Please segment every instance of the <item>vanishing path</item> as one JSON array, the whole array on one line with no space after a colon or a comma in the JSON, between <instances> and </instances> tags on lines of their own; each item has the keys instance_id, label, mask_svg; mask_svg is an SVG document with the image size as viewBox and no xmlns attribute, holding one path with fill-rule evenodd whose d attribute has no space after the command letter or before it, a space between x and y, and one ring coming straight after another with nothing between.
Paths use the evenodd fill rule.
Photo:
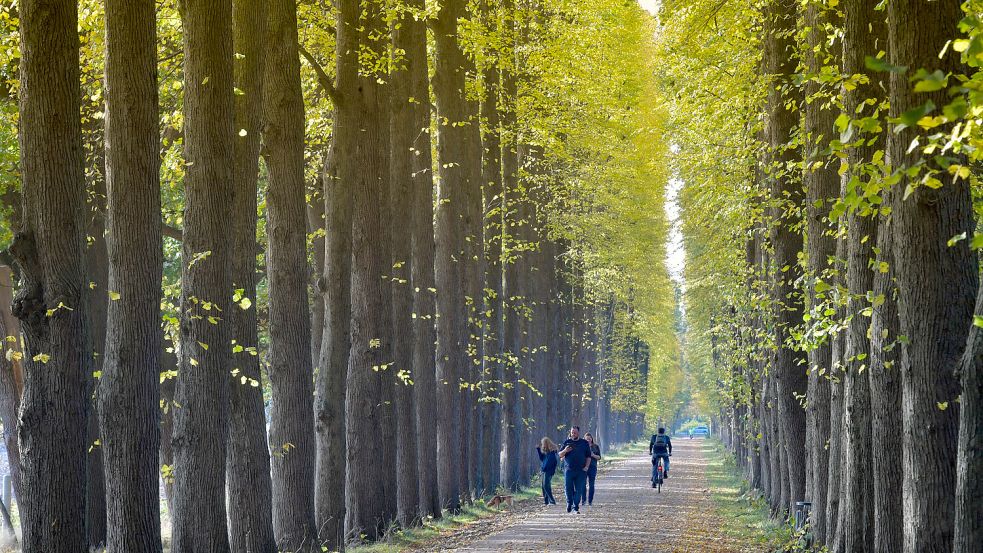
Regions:
<instances>
[{"instance_id":1,"label":"vanishing path","mask_svg":"<svg viewBox=\"0 0 983 553\"><path fill-rule=\"evenodd\" d=\"M684 553L688 552L739 553L754 551L725 536L708 488L706 474L708 463L704 450L708 447L702 439L680 439L674 442L671 477L660 494L650 487L650 460L645 452L611 464L597 479L598 490L592 507L582 507L581 514L567 514L561 492L562 474L553 480L559 505L547 507L542 505L516 507L519 512L506 518L495 527L447 536L438 550L465 553L548 551L552 553L591 552L617 553L622 552Z\"/></svg>"}]
</instances>

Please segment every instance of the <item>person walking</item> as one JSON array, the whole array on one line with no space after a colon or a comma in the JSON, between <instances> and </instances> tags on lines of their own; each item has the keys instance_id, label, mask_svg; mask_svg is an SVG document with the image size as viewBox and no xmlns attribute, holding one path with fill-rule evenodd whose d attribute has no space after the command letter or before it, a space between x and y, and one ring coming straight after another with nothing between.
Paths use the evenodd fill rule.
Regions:
<instances>
[{"instance_id":1,"label":"person walking","mask_svg":"<svg viewBox=\"0 0 983 553\"><path fill-rule=\"evenodd\" d=\"M566 465L565 473L565 490L567 501L567 513L574 511L578 513L581 503L585 499L586 477L591 458L589 444L580 437L580 426L573 426L570 430L568 439L563 442L561 451L559 453L559 458L564 460Z\"/></svg>"},{"instance_id":2,"label":"person walking","mask_svg":"<svg viewBox=\"0 0 983 553\"><path fill-rule=\"evenodd\" d=\"M555 505L556 503L552 490L551 481L555 473L558 463L558 449L555 443L547 437L543 437L540 444L537 448L538 455L541 462L542 482L542 492L545 505Z\"/></svg>"},{"instance_id":3,"label":"person walking","mask_svg":"<svg viewBox=\"0 0 983 553\"><path fill-rule=\"evenodd\" d=\"M587 472L587 484L588 488L587 501L588 506L592 506L593 500L595 493L595 483L598 467L598 462L601 458L601 452L598 444L594 440L592 434L588 432L583 436L590 446L590 463Z\"/></svg>"}]
</instances>

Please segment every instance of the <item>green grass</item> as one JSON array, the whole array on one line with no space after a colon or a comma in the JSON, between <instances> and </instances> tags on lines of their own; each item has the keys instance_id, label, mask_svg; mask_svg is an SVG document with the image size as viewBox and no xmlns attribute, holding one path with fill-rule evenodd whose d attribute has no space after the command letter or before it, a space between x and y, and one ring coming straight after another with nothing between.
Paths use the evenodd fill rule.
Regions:
<instances>
[{"instance_id":1,"label":"green grass","mask_svg":"<svg viewBox=\"0 0 983 553\"><path fill-rule=\"evenodd\" d=\"M731 453L717 440L711 439L706 443L710 446L707 457L708 464L706 474L724 533L729 537L746 544L755 546L755 550L764 551L785 551L793 542L791 528L782 522L771 518L767 503L758 493L749 489L738 468Z\"/></svg>"},{"instance_id":2,"label":"green grass","mask_svg":"<svg viewBox=\"0 0 983 553\"><path fill-rule=\"evenodd\" d=\"M394 527L381 541L346 549L350 553L396 553L419 546L438 538L443 534L448 534L481 520L502 515L502 511L485 507L487 498L482 498L469 505L464 505L459 513L445 516L441 519L424 521L422 525L405 530ZM602 470L610 464L626 458L645 450L646 444L642 442L634 442L621 447L604 455L598 467ZM540 478L535 477L529 486L515 492L502 492L511 494L515 502L534 500L541 503ZM554 477L554 488L557 481Z\"/></svg>"}]
</instances>

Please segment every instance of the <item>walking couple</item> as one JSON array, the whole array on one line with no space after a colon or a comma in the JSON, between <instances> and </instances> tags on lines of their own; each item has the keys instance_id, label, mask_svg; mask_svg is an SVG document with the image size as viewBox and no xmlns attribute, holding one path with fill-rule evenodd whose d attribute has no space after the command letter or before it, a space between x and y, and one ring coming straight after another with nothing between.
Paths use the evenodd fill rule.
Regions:
<instances>
[{"instance_id":1,"label":"walking couple","mask_svg":"<svg viewBox=\"0 0 983 553\"><path fill-rule=\"evenodd\" d=\"M599 446L595 443L592 435L588 433L581 439L579 426L573 426L570 430L568 439L559 448L547 437L543 438L537 450L541 461L543 498L546 505L556 504L551 485L551 481L560 460L564 461L564 479L568 513L572 511L578 512L582 504L592 505L594 495L598 461L601 457Z\"/></svg>"}]
</instances>

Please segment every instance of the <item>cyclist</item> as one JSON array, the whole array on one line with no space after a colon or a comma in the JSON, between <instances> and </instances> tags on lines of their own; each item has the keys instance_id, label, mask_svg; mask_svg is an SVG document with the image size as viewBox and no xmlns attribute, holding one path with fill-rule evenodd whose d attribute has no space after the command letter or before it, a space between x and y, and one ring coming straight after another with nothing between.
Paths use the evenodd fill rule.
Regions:
<instances>
[{"instance_id":1,"label":"cyclist","mask_svg":"<svg viewBox=\"0 0 983 553\"><path fill-rule=\"evenodd\" d=\"M659 460L662 459L664 468L664 478L669 478L669 457L671 456L672 446L670 438L665 432L665 428L660 427L657 434L653 435L650 440L649 452L652 457L653 470L652 485L655 488L655 483Z\"/></svg>"}]
</instances>

